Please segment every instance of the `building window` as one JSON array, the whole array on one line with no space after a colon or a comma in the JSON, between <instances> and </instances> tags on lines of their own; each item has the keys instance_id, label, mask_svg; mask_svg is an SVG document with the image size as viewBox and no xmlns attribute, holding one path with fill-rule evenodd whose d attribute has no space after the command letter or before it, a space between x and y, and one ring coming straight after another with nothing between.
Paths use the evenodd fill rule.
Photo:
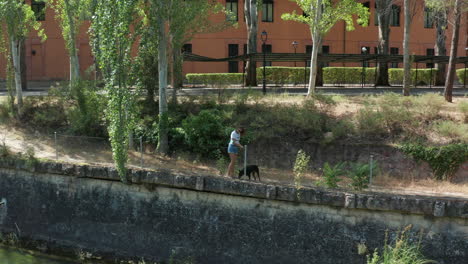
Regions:
<instances>
[{"instance_id":1,"label":"building window","mask_svg":"<svg viewBox=\"0 0 468 264\"><path fill-rule=\"evenodd\" d=\"M183 53L186 53L191 54L192 52L192 44L184 44L182 50Z\"/></svg>"},{"instance_id":2,"label":"building window","mask_svg":"<svg viewBox=\"0 0 468 264\"><path fill-rule=\"evenodd\" d=\"M368 8L368 12L370 9L370 2L366 2L361 4L363 5L363 6ZM370 16L368 22L367 24L369 24L370 18ZM358 24L362 25L364 23L358 23Z\"/></svg>"},{"instance_id":3,"label":"building window","mask_svg":"<svg viewBox=\"0 0 468 264\"><path fill-rule=\"evenodd\" d=\"M399 55L399 48L393 47L391 47L390 50L390 55ZM390 64L390 68L397 68L399 67L398 64L399 63L393 62Z\"/></svg>"},{"instance_id":4,"label":"building window","mask_svg":"<svg viewBox=\"0 0 468 264\"><path fill-rule=\"evenodd\" d=\"M45 2L43 1L37 1L33 0L31 4L31 8L35 15L37 21L45 21Z\"/></svg>"},{"instance_id":5,"label":"building window","mask_svg":"<svg viewBox=\"0 0 468 264\"><path fill-rule=\"evenodd\" d=\"M392 5L390 19L390 26L394 26L399 27L400 25L400 7L396 5Z\"/></svg>"},{"instance_id":6,"label":"building window","mask_svg":"<svg viewBox=\"0 0 468 264\"><path fill-rule=\"evenodd\" d=\"M306 45L306 54L310 55L309 56L309 59L311 54L312 54L313 46L311 45ZM307 60L306 66L309 67L310 67L311 63L310 60Z\"/></svg>"},{"instance_id":7,"label":"building window","mask_svg":"<svg viewBox=\"0 0 468 264\"><path fill-rule=\"evenodd\" d=\"M229 13L227 14L226 19L228 21L238 21L238 0L226 0L226 9Z\"/></svg>"},{"instance_id":8,"label":"building window","mask_svg":"<svg viewBox=\"0 0 468 264\"><path fill-rule=\"evenodd\" d=\"M262 21L265 22L273 22L274 8L274 0L263 0L262 9Z\"/></svg>"},{"instance_id":9,"label":"building window","mask_svg":"<svg viewBox=\"0 0 468 264\"><path fill-rule=\"evenodd\" d=\"M374 5L374 25L377 26L379 25L378 19L377 4L377 0Z\"/></svg>"},{"instance_id":10,"label":"building window","mask_svg":"<svg viewBox=\"0 0 468 264\"><path fill-rule=\"evenodd\" d=\"M230 57L234 57L239 55L239 45L237 44L228 44L228 56ZM239 72L238 65L238 61L229 61L228 64L228 72L231 73L237 73Z\"/></svg>"},{"instance_id":11,"label":"building window","mask_svg":"<svg viewBox=\"0 0 468 264\"><path fill-rule=\"evenodd\" d=\"M262 53L272 53L272 45L270 44L264 44L266 45L262 45ZM272 66L272 62L270 61L266 61L265 64L265 66Z\"/></svg>"},{"instance_id":12,"label":"building window","mask_svg":"<svg viewBox=\"0 0 468 264\"><path fill-rule=\"evenodd\" d=\"M426 50L426 55L429 56L434 56L435 54L435 49L431 48L427 49ZM426 68L434 68L434 63L426 63Z\"/></svg>"},{"instance_id":13,"label":"building window","mask_svg":"<svg viewBox=\"0 0 468 264\"><path fill-rule=\"evenodd\" d=\"M434 15L432 10L426 7L424 9L424 27L427 28L433 28L434 22Z\"/></svg>"}]
</instances>

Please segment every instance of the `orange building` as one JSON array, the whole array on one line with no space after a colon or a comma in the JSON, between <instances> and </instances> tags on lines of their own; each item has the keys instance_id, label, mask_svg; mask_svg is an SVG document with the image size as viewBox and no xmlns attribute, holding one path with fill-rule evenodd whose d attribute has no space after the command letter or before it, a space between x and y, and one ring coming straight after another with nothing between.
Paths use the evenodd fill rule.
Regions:
<instances>
[{"instance_id":1,"label":"orange building","mask_svg":"<svg viewBox=\"0 0 468 264\"><path fill-rule=\"evenodd\" d=\"M55 19L54 10L46 9L45 16L40 17L48 39L43 43L33 34L26 40L26 57L27 75L29 80L67 80L69 75L69 61L59 25ZM281 14L295 10L301 12L295 3L288 0L264 0L263 10L259 10L259 33L265 30L268 34L268 39L266 43L266 51L277 53L303 53L311 50L312 42L309 28L305 25L290 21L282 21ZM221 32L196 35L191 42L186 44L186 49L203 56L215 58L221 58L243 54L246 48L246 28L243 16L244 0L218 0L234 13L239 26ZM368 47L370 54L374 54L378 43L378 28L375 24L375 0L365 0L361 2L370 8L371 15L368 28L355 24L355 31L347 32L343 21L338 22L326 36L323 42L324 52L360 54L362 47ZM424 0L416 0L420 2L418 11L414 18L411 27L411 38L410 45L411 53L417 55L431 55L434 51L436 29L430 22L431 15L424 10ZM233 72L242 72L242 62L185 62L184 67L184 73ZM400 2L392 10L392 24L390 34L390 53L395 54L402 54L403 50L402 46L404 17ZM87 31L89 24L84 24L80 31L78 41L80 63L82 73L92 65L93 61ZM465 48L468 44L468 13L462 14L462 19L458 49L459 56L466 56ZM447 50L449 53L452 26L449 24L447 32ZM5 61L0 58L0 78L4 78ZM33 9L40 9L42 4L33 0L25 0L33 5ZM225 20L227 16L219 14L212 17L213 21ZM294 63L279 63L272 62L272 66L294 66ZM262 43L259 34L258 42L258 52L262 51ZM296 50L292 44L293 40L298 43ZM304 66L304 63L297 63L296 66Z\"/></svg>"}]
</instances>

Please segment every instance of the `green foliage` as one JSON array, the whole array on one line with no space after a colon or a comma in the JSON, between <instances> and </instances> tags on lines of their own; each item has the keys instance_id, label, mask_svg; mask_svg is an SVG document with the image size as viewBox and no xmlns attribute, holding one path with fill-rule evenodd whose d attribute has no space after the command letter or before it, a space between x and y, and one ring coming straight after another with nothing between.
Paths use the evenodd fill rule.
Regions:
<instances>
[{"instance_id":1,"label":"green foliage","mask_svg":"<svg viewBox=\"0 0 468 264\"><path fill-rule=\"evenodd\" d=\"M224 175L226 172L229 162L226 158L225 156L221 155L221 151L219 151L218 155L218 159L216 161L216 167L219 172L220 175Z\"/></svg>"},{"instance_id":2,"label":"green foliage","mask_svg":"<svg viewBox=\"0 0 468 264\"><path fill-rule=\"evenodd\" d=\"M294 83L294 84L307 82L309 77L310 72L310 68L296 67L291 67L277 66L271 67L265 67L265 78L268 83L272 83L277 85L281 85L289 83ZM263 67L257 67L257 81L260 83L263 79Z\"/></svg>"},{"instance_id":3,"label":"green foliage","mask_svg":"<svg viewBox=\"0 0 468 264\"><path fill-rule=\"evenodd\" d=\"M308 16L304 16L302 12L298 14L295 10L291 13L282 14L281 18L284 20L290 20L309 25L311 31L316 32L323 36L339 21L342 20L346 23L346 28L348 32L354 30L354 21L355 17L352 15L357 15L357 22L363 26L367 26L369 18L369 12L367 8L353 0L343 0L339 1L321 0L322 6L322 14L321 19L317 21L317 16L316 11L320 8L316 6L319 2L315 0L291 0L299 6L304 13L308 14Z\"/></svg>"},{"instance_id":4,"label":"green foliage","mask_svg":"<svg viewBox=\"0 0 468 264\"><path fill-rule=\"evenodd\" d=\"M35 151L33 147L32 146L28 146L26 149L25 155L26 161L26 166L31 169L35 167L35 166L38 162L38 160L35 156Z\"/></svg>"},{"instance_id":5,"label":"green foliage","mask_svg":"<svg viewBox=\"0 0 468 264\"><path fill-rule=\"evenodd\" d=\"M222 112L216 109L211 110L203 110L196 115L192 115L182 121L182 127L185 133L185 139L188 146L195 152L204 155L205 157L216 158L219 149L225 147L230 136L223 125L224 117Z\"/></svg>"},{"instance_id":6,"label":"green foliage","mask_svg":"<svg viewBox=\"0 0 468 264\"><path fill-rule=\"evenodd\" d=\"M65 109L64 104L60 101L48 96L42 97L26 97L24 102L23 113L24 122L29 124L37 129L49 132L61 128L67 124L67 118Z\"/></svg>"},{"instance_id":7,"label":"green foliage","mask_svg":"<svg viewBox=\"0 0 468 264\"><path fill-rule=\"evenodd\" d=\"M368 67L362 68L364 67L324 67L323 70L323 80L324 84L361 84L362 80L363 72L365 77L365 83L367 84L375 82L375 68Z\"/></svg>"},{"instance_id":8,"label":"green foliage","mask_svg":"<svg viewBox=\"0 0 468 264\"><path fill-rule=\"evenodd\" d=\"M109 122L108 131L113 152L113 156L119 176L124 183L128 183L126 164L127 163L128 135L133 126L134 114L134 96L128 88L129 83L131 79L127 70L131 68L132 60L131 49L135 41L142 21L136 18L138 1L128 0L101 0L96 3L95 10L95 14L92 19L91 34L93 41L93 48L98 64L102 71L106 82L106 90L108 98L108 103L106 111L106 116Z\"/></svg>"},{"instance_id":9,"label":"green foliage","mask_svg":"<svg viewBox=\"0 0 468 264\"><path fill-rule=\"evenodd\" d=\"M437 73L437 69L435 68L431 68L433 69L411 69L411 84L414 84L416 80L416 71L417 73L417 80L416 84L419 85L429 85L430 83L434 84L435 82L436 77ZM402 84L403 80L404 72L402 68L392 68L388 70L389 76L389 82L392 84ZM431 79L431 70L432 72L432 82Z\"/></svg>"},{"instance_id":10,"label":"green foliage","mask_svg":"<svg viewBox=\"0 0 468 264\"><path fill-rule=\"evenodd\" d=\"M456 70L456 74L458 77L459 81L461 84L465 84L465 74L466 76L466 81L468 81L468 72L465 73L465 71L468 71L468 69L462 68L464 69L460 69Z\"/></svg>"},{"instance_id":11,"label":"green foliage","mask_svg":"<svg viewBox=\"0 0 468 264\"><path fill-rule=\"evenodd\" d=\"M345 163L339 163L333 166L332 166L327 162L326 162L323 167L323 173L322 175L323 179L317 181L316 183L319 187L324 185L328 187L329 188L337 188L338 186L338 182L342 181L338 177L344 174L344 167Z\"/></svg>"},{"instance_id":12,"label":"green foliage","mask_svg":"<svg viewBox=\"0 0 468 264\"><path fill-rule=\"evenodd\" d=\"M418 144L405 143L398 147L399 149L417 161L424 161L428 163L434 174L434 178L437 180L449 180L463 163L468 160L468 144L465 143L451 144L443 146L425 146Z\"/></svg>"},{"instance_id":13,"label":"green foliage","mask_svg":"<svg viewBox=\"0 0 468 264\"><path fill-rule=\"evenodd\" d=\"M402 96L398 94L392 93L387 93L383 95L378 97L377 97L375 102L378 107L378 110L381 114L383 124L388 131L393 134L399 134L406 130L404 129L410 126L410 127L417 121L414 117L411 110L413 103L410 98Z\"/></svg>"},{"instance_id":14,"label":"green foliage","mask_svg":"<svg viewBox=\"0 0 468 264\"><path fill-rule=\"evenodd\" d=\"M70 53L75 52L71 50L76 49L75 44L77 35L80 27L83 21L89 19L91 15L91 10L92 0L50 0L46 2L53 8L56 13L56 19L60 22L60 26L62 29L62 35L65 41L67 49Z\"/></svg>"},{"instance_id":15,"label":"green foliage","mask_svg":"<svg viewBox=\"0 0 468 264\"><path fill-rule=\"evenodd\" d=\"M304 174L308 171L309 164L310 160L310 156L306 154L303 150L299 150L297 154L293 169L294 175L294 179L295 187L298 189L302 188L302 182Z\"/></svg>"},{"instance_id":16,"label":"green foliage","mask_svg":"<svg viewBox=\"0 0 468 264\"><path fill-rule=\"evenodd\" d=\"M6 144L4 140L1 145L0 143L0 159L5 159L11 156L11 152L9 148Z\"/></svg>"},{"instance_id":17,"label":"green foliage","mask_svg":"<svg viewBox=\"0 0 468 264\"><path fill-rule=\"evenodd\" d=\"M213 87L218 87L233 84L241 84L242 82L242 73L207 73L205 74L187 74L186 77L187 81L191 84L202 84L207 85Z\"/></svg>"},{"instance_id":18,"label":"green foliage","mask_svg":"<svg viewBox=\"0 0 468 264\"><path fill-rule=\"evenodd\" d=\"M468 102L464 101L460 102L459 102L458 106L458 110L461 112L464 117L465 124L466 123L468 123Z\"/></svg>"},{"instance_id":19,"label":"green foliage","mask_svg":"<svg viewBox=\"0 0 468 264\"><path fill-rule=\"evenodd\" d=\"M348 172L348 176L351 180L350 187L357 191L361 191L364 189L368 188L370 172L372 167L373 174L377 171L378 167L376 162L374 161L373 160L372 164L366 163L365 164L359 163L352 163L350 164L351 168Z\"/></svg>"},{"instance_id":20,"label":"green foliage","mask_svg":"<svg viewBox=\"0 0 468 264\"><path fill-rule=\"evenodd\" d=\"M21 41L25 39L29 34L29 32L33 30L37 31L38 36L43 40L45 40L46 36L43 29L41 27L41 23L37 21L34 13L32 10L30 5L22 1L14 0L4 0L0 2L0 25L5 25L7 35L10 41L17 40Z\"/></svg>"},{"instance_id":21,"label":"green foliage","mask_svg":"<svg viewBox=\"0 0 468 264\"><path fill-rule=\"evenodd\" d=\"M441 135L445 137L449 138L453 141L457 141L461 142L468 143L468 124L461 124L451 121L447 120L445 121L441 121L434 124L434 130L438 132Z\"/></svg>"},{"instance_id":22,"label":"green foliage","mask_svg":"<svg viewBox=\"0 0 468 264\"><path fill-rule=\"evenodd\" d=\"M374 252L372 256L367 256L367 264L419 264L438 263L431 260L425 259L421 252L421 248L420 241L416 244L409 239L406 235L408 228L398 234L395 241L391 244L388 244L388 239L386 235L385 244L380 254L377 248Z\"/></svg>"},{"instance_id":23,"label":"green foliage","mask_svg":"<svg viewBox=\"0 0 468 264\"><path fill-rule=\"evenodd\" d=\"M374 106L367 105L358 111L356 116L357 126L357 132L363 136L380 136L385 134L386 130L383 121L383 117L382 113L378 111Z\"/></svg>"},{"instance_id":24,"label":"green foliage","mask_svg":"<svg viewBox=\"0 0 468 264\"><path fill-rule=\"evenodd\" d=\"M107 101L104 95L99 95L97 90L93 87L91 82L80 81L76 84L81 87L73 89L75 93L76 103L67 112L67 116L70 126L70 132L74 134L98 137L106 137L107 132L105 128L104 117L104 112Z\"/></svg>"}]
</instances>

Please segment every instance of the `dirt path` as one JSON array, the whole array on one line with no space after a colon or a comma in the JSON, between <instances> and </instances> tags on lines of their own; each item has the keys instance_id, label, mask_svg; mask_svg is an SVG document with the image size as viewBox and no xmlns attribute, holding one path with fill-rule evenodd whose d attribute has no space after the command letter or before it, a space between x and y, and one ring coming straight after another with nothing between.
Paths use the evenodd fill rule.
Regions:
<instances>
[{"instance_id":1,"label":"dirt path","mask_svg":"<svg viewBox=\"0 0 468 264\"><path fill-rule=\"evenodd\" d=\"M431 179L418 180L412 179L398 179L382 176L378 176L368 190L378 192L445 197L459 197L468 198L468 182L455 183L435 181ZM73 163L113 166L110 144L105 139L95 138L73 137L57 134L57 141L58 160ZM0 124L0 144L7 146L11 152L24 153L29 149L33 149L36 158L55 160L56 156L55 139L53 134L46 135L39 133L16 128L10 125ZM194 175L220 175L214 164L203 164L199 162L189 161L188 154L174 157L167 157L144 152L143 157L143 168L148 169L167 169L178 173ZM262 181L279 184L294 184L294 175L291 171L267 168L261 168ZM130 151L129 156L129 167L141 167L141 153L137 151ZM301 184L305 186L314 186L320 175L313 173L308 173L304 177ZM345 189L350 180L344 179L339 185Z\"/></svg>"}]
</instances>

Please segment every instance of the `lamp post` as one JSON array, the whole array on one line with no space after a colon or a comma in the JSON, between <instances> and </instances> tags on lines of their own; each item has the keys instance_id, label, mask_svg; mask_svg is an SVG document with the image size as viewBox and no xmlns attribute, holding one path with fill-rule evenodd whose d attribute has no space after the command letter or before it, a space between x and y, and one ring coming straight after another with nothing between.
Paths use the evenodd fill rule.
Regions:
<instances>
[{"instance_id":1,"label":"lamp post","mask_svg":"<svg viewBox=\"0 0 468 264\"><path fill-rule=\"evenodd\" d=\"M296 41L294 41L293 40L292 45L294 49L294 54L296 54L298 44L300 44ZM294 61L294 67L296 67L296 61Z\"/></svg>"},{"instance_id":2,"label":"lamp post","mask_svg":"<svg viewBox=\"0 0 468 264\"><path fill-rule=\"evenodd\" d=\"M263 93L265 96L266 92L266 46L265 44L268 38L268 34L265 30L261 33L261 37L263 48L262 47L263 55Z\"/></svg>"},{"instance_id":3,"label":"lamp post","mask_svg":"<svg viewBox=\"0 0 468 264\"><path fill-rule=\"evenodd\" d=\"M364 88L365 76L365 58L363 58L362 67L362 80L361 87ZM363 46L361 50L363 55L366 55L367 51L367 49L368 48L364 47Z\"/></svg>"}]
</instances>

